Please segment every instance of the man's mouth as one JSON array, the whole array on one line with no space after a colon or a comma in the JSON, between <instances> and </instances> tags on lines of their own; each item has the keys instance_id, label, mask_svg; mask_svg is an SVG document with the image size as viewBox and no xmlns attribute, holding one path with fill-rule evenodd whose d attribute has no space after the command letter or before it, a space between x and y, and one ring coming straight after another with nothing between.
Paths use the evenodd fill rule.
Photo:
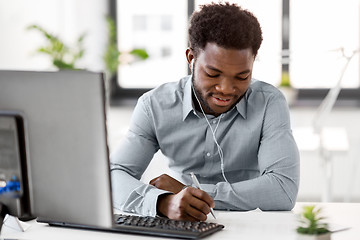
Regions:
<instances>
[{"instance_id":1,"label":"man's mouth","mask_svg":"<svg viewBox=\"0 0 360 240\"><path fill-rule=\"evenodd\" d=\"M229 105L231 102L231 98L218 97L212 96L213 102L216 105L225 107Z\"/></svg>"},{"instance_id":2,"label":"man's mouth","mask_svg":"<svg viewBox=\"0 0 360 240\"><path fill-rule=\"evenodd\" d=\"M215 97L216 98L221 101L230 101L230 99L223 98Z\"/></svg>"}]
</instances>

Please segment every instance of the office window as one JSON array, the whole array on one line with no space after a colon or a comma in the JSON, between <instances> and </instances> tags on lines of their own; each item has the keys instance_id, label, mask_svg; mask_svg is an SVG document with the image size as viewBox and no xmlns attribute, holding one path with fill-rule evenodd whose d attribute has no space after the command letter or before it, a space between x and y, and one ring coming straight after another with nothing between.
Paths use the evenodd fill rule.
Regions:
<instances>
[{"instance_id":1,"label":"office window","mask_svg":"<svg viewBox=\"0 0 360 240\"><path fill-rule=\"evenodd\" d=\"M46 0L14 0L8 1L4 0L0 0L0 69L19 70L26 70L51 71L56 70L52 63L51 58L44 54L37 54L36 49L45 45L47 40L38 32L33 30L26 30L29 25L37 24L45 29L49 32L59 37L62 41L71 46L75 45L77 39L81 34L86 33L84 41L85 53L83 57L79 62L77 67L86 69L92 71L104 71L104 63L102 57L107 40L107 29L105 17L107 14L107 5L106 1L100 0L54 0L50 1Z\"/></svg>"},{"instance_id":2,"label":"office window","mask_svg":"<svg viewBox=\"0 0 360 240\"><path fill-rule=\"evenodd\" d=\"M347 56L351 55L352 51L359 48L359 39L360 5L359 1L355 0L344 1L340 0L304 0L298 1L290 0L290 78L294 87L299 88L330 88L335 85L344 66L346 61L339 50L340 48L344 48ZM269 1L263 0L231 0L229 2L238 4L244 8L253 12L258 19L262 27L264 39L256 60L252 76L275 85L278 84L281 76L281 42L282 0ZM359 55L356 55L349 64L343 79L343 87L348 88L360 88L359 71ZM197 10L200 4L210 3L212 0L195 0Z\"/></svg>"},{"instance_id":3,"label":"office window","mask_svg":"<svg viewBox=\"0 0 360 240\"><path fill-rule=\"evenodd\" d=\"M162 15L161 18L161 27L162 31L171 31L172 29L172 22L173 16L169 15Z\"/></svg>"},{"instance_id":4,"label":"office window","mask_svg":"<svg viewBox=\"0 0 360 240\"><path fill-rule=\"evenodd\" d=\"M294 87L303 89L330 88L335 85L346 62L339 49L343 48L347 56L351 55L352 51L359 48L360 37L360 2L356 0L343 1L339 0L321 0L313 1L309 0L297 1L290 0L290 47L289 51L290 78ZM128 65L121 65L119 69L119 83L121 87L140 88L156 86L163 82L176 80L187 73L187 68L184 55L187 44L187 1L177 1L173 3L163 0L148 1L142 0L130 1L118 0L119 50L143 47L151 54L149 60ZM256 60L253 71L253 77L277 86L281 78L282 52L281 46L282 0L230 0L229 3L236 3L254 13L262 27L264 39ZM345 73L342 86L345 88L360 89L360 57L358 53L351 61ZM142 25L145 30L140 33L128 27L130 14L141 15L146 20ZM195 0L195 10L199 10L199 5L209 3L213 0Z\"/></svg>"},{"instance_id":5,"label":"office window","mask_svg":"<svg viewBox=\"0 0 360 240\"><path fill-rule=\"evenodd\" d=\"M147 60L128 63L124 62L119 66L118 77L118 83L121 88L152 88L169 81L176 81L187 74L187 64L185 56L185 52L187 47L187 27L188 23L187 14L187 6L186 1L178 1L156 0L151 1L145 0L134 0L130 1L124 0L117 0L117 22L118 46L120 51L127 52L134 48L144 48L150 56Z\"/></svg>"},{"instance_id":6,"label":"office window","mask_svg":"<svg viewBox=\"0 0 360 240\"><path fill-rule=\"evenodd\" d=\"M147 16L143 15L134 15L133 18L133 28L134 32L141 31L146 31L147 25Z\"/></svg>"},{"instance_id":7,"label":"office window","mask_svg":"<svg viewBox=\"0 0 360 240\"><path fill-rule=\"evenodd\" d=\"M335 85L346 62L339 49L344 47L346 55L351 55L352 51L359 48L359 23L360 19L359 14L359 1L355 0L344 1L340 0L319 0L315 1L309 0L303 0L299 1L290 1L290 49L291 53L290 58L290 78L296 88L330 88ZM352 60L344 76L342 86L346 88L359 88L359 55L356 55Z\"/></svg>"}]
</instances>

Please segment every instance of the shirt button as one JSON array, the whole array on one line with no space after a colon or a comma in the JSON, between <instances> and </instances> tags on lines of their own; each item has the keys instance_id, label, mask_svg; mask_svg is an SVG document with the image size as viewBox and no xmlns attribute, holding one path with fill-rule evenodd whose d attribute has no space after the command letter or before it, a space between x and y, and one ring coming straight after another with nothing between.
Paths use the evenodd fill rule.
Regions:
<instances>
[{"instance_id":1,"label":"shirt button","mask_svg":"<svg viewBox=\"0 0 360 240\"><path fill-rule=\"evenodd\" d=\"M208 152L206 155L209 157L212 155Z\"/></svg>"},{"instance_id":2,"label":"shirt button","mask_svg":"<svg viewBox=\"0 0 360 240\"><path fill-rule=\"evenodd\" d=\"M216 120L213 120L213 124L216 124Z\"/></svg>"}]
</instances>

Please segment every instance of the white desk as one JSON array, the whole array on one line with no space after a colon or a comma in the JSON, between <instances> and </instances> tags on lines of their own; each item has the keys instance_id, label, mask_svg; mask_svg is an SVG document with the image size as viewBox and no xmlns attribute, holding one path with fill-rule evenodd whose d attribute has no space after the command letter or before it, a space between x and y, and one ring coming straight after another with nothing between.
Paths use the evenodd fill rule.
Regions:
<instances>
[{"instance_id":1,"label":"white desk","mask_svg":"<svg viewBox=\"0 0 360 240\"><path fill-rule=\"evenodd\" d=\"M204 238L206 239L240 239L244 240L255 239L267 239L286 240L297 239L297 235L295 229L298 223L296 214L300 211L302 206L307 203L298 203L292 212L262 212L258 210L246 212L235 212L215 211L217 216L217 220L209 219L211 221L223 224L226 227L221 231ZM88 240L127 239L159 239L159 237L150 237L142 235L134 235L96 231L74 229L58 227L51 227L45 224L40 224L31 220L31 227L24 232L15 232L5 226L4 225L1 237L6 239L47 240L68 240L75 239L79 240L84 239ZM322 206L324 215L328 217L328 220L332 223L343 226L350 227L350 229L332 234L331 240L347 240L360 238L360 203L317 203L318 206Z\"/></svg>"}]
</instances>

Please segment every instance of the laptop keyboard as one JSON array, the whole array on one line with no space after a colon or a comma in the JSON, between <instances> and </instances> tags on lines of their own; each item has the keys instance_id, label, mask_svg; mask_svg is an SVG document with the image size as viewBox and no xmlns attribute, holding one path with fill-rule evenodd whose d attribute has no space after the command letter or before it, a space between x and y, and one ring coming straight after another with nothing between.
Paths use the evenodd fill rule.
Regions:
<instances>
[{"instance_id":1,"label":"laptop keyboard","mask_svg":"<svg viewBox=\"0 0 360 240\"><path fill-rule=\"evenodd\" d=\"M187 238L191 239L194 238L200 238L206 236L222 229L224 226L219 224L206 222L193 222L187 221L173 220L165 218L145 216L135 216L131 215L115 214L115 223L117 223L117 227L127 229L130 233L135 233L151 235L168 237Z\"/></svg>"}]
</instances>

